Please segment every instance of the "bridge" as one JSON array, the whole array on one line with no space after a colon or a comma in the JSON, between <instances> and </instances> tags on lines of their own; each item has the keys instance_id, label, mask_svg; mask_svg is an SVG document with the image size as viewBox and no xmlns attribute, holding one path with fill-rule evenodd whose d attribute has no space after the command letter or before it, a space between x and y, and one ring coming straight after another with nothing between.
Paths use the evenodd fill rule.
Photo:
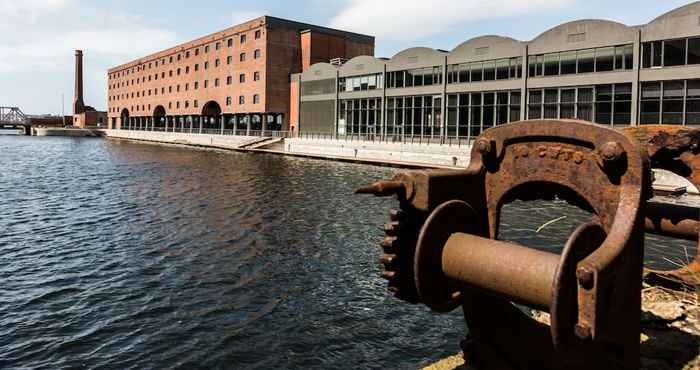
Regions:
<instances>
[{"instance_id":1,"label":"bridge","mask_svg":"<svg viewBox=\"0 0 700 370\"><path fill-rule=\"evenodd\" d=\"M31 129L32 123L30 119L17 107L6 107L0 106L0 129L18 129L23 128L25 135L31 135Z\"/></svg>"}]
</instances>

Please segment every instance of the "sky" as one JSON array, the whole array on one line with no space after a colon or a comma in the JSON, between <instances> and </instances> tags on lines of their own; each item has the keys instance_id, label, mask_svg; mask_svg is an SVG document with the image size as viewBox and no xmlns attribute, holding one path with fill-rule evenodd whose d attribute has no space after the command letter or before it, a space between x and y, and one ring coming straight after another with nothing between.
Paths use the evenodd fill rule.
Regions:
<instances>
[{"instance_id":1,"label":"sky","mask_svg":"<svg viewBox=\"0 0 700 370\"><path fill-rule=\"evenodd\" d=\"M26 114L61 114L63 108L70 115L74 82L74 49L84 50L85 103L99 110L106 110L107 69L143 56L223 29L261 15L269 15L376 36L376 57L389 57L406 48L420 46L450 50L472 37L490 34L506 36L528 41L550 28L565 22L580 19L608 19L631 25L647 23L663 13L691 2L678 0L303 0L286 1L260 0L253 1L223 0L200 1L166 0L0 0L0 106L19 106Z\"/></svg>"}]
</instances>

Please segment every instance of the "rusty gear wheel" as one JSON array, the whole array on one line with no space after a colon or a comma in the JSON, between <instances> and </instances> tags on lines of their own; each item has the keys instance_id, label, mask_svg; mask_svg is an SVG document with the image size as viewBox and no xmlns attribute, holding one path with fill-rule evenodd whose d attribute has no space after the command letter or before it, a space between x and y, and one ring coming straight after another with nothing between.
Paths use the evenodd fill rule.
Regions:
<instances>
[{"instance_id":1,"label":"rusty gear wheel","mask_svg":"<svg viewBox=\"0 0 700 370\"><path fill-rule=\"evenodd\" d=\"M381 276L389 282L389 289L398 298L410 303L420 303L414 279L414 257L418 238L421 227L426 219L408 205L402 205L400 210L390 210L390 216L391 222L385 225L385 238L380 244L385 254L379 259L384 266L386 271Z\"/></svg>"}]
</instances>

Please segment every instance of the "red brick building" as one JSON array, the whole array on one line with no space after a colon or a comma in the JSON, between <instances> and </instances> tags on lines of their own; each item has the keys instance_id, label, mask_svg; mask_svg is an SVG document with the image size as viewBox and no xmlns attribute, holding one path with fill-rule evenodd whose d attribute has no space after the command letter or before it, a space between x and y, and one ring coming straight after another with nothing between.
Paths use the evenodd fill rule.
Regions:
<instances>
[{"instance_id":1,"label":"red brick building","mask_svg":"<svg viewBox=\"0 0 700 370\"><path fill-rule=\"evenodd\" d=\"M240 134L261 130L285 130L289 128L290 106L290 74L302 72L312 64L337 58L348 59L359 55L374 55L374 37L336 30L268 16L264 16L110 69L108 73L108 115L110 128L201 132L205 130L236 130Z\"/></svg>"}]
</instances>

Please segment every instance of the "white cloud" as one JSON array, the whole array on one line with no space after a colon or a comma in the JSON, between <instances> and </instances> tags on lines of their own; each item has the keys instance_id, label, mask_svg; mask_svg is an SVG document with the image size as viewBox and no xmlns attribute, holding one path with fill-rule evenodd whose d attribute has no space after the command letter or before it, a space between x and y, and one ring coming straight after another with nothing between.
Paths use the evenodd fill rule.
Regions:
<instances>
[{"instance_id":1,"label":"white cloud","mask_svg":"<svg viewBox=\"0 0 700 370\"><path fill-rule=\"evenodd\" d=\"M72 95L74 49L82 49L85 54L85 69L86 103L100 109L106 109L106 72L109 68L175 44L179 41L175 32L157 26L157 19L147 18L142 15L112 9L84 0L0 0L0 13L4 18L0 25L3 36L0 40L0 79L4 84L18 86L11 91L0 91L0 104L14 103L29 113L42 113L48 110L46 101L65 92L67 102Z\"/></svg>"},{"instance_id":2,"label":"white cloud","mask_svg":"<svg viewBox=\"0 0 700 370\"><path fill-rule=\"evenodd\" d=\"M461 23L494 19L510 18L528 14L556 11L567 5L574 4L575 0L452 0L433 0L429 1L419 0L347 0L346 5L331 21L332 27L340 28L373 35L382 40L392 40L407 41L427 37L444 32Z\"/></svg>"}]
</instances>

